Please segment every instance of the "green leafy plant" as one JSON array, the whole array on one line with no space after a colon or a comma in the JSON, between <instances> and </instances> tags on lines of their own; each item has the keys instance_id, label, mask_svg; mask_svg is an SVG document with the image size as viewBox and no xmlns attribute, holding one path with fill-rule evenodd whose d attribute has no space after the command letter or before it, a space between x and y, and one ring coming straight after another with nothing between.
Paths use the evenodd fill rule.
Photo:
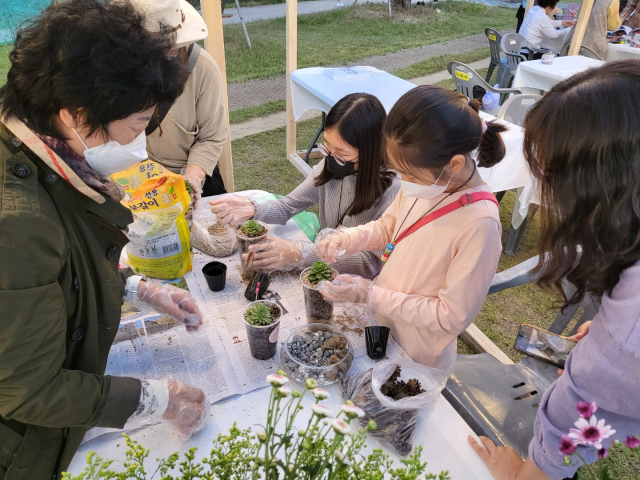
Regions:
<instances>
[{"instance_id":1,"label":"green leafy plant","mask_svg":"<svg viewBox=\"0 0 640 480\"><path fill-rule=\"evenodd\" d=\"M333 272L331 266L324 262L318 261L311 266L307 277L311 283L317 284L322 280L330 280L332 276Z\"/></svg>"},{"instance_id":2,"label":"green leafy plant","mask_svg":"<svg viewBox=\"0 0 640 480\"><path fill-rule=\"evenodd\" d=\"M185 184L185 187L189 195L192 196L195 194L194 188L188 180L184 180Z\"/></svg>"},{"instance_id":3,"label":"green leafy plant","mask_svg":"<svg viewBox=\"0 0 640 480\"><path fill-rule=\"evenodd\" d=\"M245 315L245 320L250 324L256 326L265 326L271 324L273 320L271 312L271 307L259 302L254 304L246 310Z\"/></svg>"},{"instance_id":4,"label":"green leafy plant","mask_svg":"<svg viewBox=\"0 0 640 480\"><path fill-rule=\"evenodd\" d=\"M240 229L245 236L250 237L256 237L262 234L264 230L264 228L260 223L255 220L250 220L240 225Z\"/></svg>"},{"instance_id":5,"label":"green leafy plant","mask_svg":"<svg viewBox=\"0 0 640 480\"><path fill-rule=\"evenodd\" d=\"M367 427L354 434L348 432L349 424L365 413L347 400L336 417L330 409L319 403L330 396L328 392L317 387L315 380L309 378L302 392L292 390L285 385L289 380L283 371L266 376L272 386L266 424L254 434L249 429L241 430L234 424L227 435L221 434L214 440L210 454L199 463L195 459L197 448L190 448L181 462L177 452L165 459L156 459L158 464L153 474L149 475L144 465L151 452L124 434L127 446L124 468L119 473L111 469L113 460L105 461L93 451L89 453L84 471L75 477L67 472L62 474L64 480L129 480L152 480L159 472L161 480L334 480L450 480L448 472L426 473L427 464L421 461L422 448L418 446L410 457L401 461L402 466L393 469L390 457L380 449L373 450L368 456L359 453L365 445L367 432L376 428L375 422L370 421ZM315 398L315 403L311 406L312 414L304 429L297 430L295 426L296 417L303 409L302 400L309 390Z\"/></svg>"}]
</instances>

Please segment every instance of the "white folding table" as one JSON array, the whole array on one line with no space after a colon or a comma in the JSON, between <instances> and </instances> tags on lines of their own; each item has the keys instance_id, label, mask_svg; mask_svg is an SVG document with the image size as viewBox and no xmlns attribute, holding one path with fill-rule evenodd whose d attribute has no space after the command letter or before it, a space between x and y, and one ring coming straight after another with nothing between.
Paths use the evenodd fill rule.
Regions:
<instances>
[{"instance_id":1,"label":"white folding table","mask_svg":"<svg viewBox=\"0 0 640 480\"><path fill-rule=\"evenodd\" d=\"M420 412L413 442L414 447L423 446L422 461L428 461L428 471L436 473L447 469L453 479L492 480L492 476L468 443L467 438L470 434L477 438L469 426L441 394L435 405ZM236 421L240 429L250 428L254 431L265 421L270 392L268 387L219 402L212 406L212 414L205 428L184 443L167 425L159 424L131 432L130 437L152 451L147 464L147 471L155 471L157 457L166 457L177 451L184 453L192 447L198 447L197 460L208 456L212 440L221 433L226 434ZM111 469L121 468L125 457L126 446L121 434L114 432L90 440L82 444L74 457L68 470L74 475L80 474L85 464L86 455L91 451L97 451L102 458L116 460ZM271 226L273 232L286 238L305 238L304 233L292 219L284 226ZM339 383L325 387L332 396L324 403L336 414L344 401ZM295 424L297 428L305 428L310 414L309 407L314 401L309 393L303 404L305 408L297 418ZM364 355L356 359L348 373L363 371L374 366L375 362ZM369 453L375 448L383 448L399 467L399 457L370 437L367 441L367 447L363 452ZM237 192L246 196L256 197L266 193L259 191ZM304 387L292 381L290 386L301 391ZM197 301L202 301L199 292L192 292Z\"/></svg>"},{"instance_id":2,"label":"white folding table","mask_svg":"<svg viewBox=\"0 0 640 480\"><path fill-rule=\"evenodd\" d=\"M518 89L525 93L537 93L549 91L552 87L576 74L586 70L604 65L603 61L590 58L579 55L574 56L556 57L551 65L543 64L541 60L533 60L520 63L516 72L513 83L513 87Z\"/></svg>"},{"instance_id":3,"label":"white folding table","mask_svg":"<svg viewBox=\"0 0 640 480\"><path fill-rule=\"evenodd\" d=\"M610 43L607 48L605 52L605 61L609 62L619 60L640 60L640 48L636 48L629 44L612 44Z\"/></svg>"},{"instance_id":4,"label":"white folding table","mask_svg":"<svg viewBox=\"0 0 640 480\"><path fill-rule=\"evenodd\" d=\"M310 147L314 145L323 129L325 115L341 98L351 93L368 93L377 97L388 112L402 95L417 86L414 84L373 67L357 67L366 70L370 73L369 78L353 80L333 80L324 73L326 69L321 67L298 69L291 74L291 94L294 117L297 122L306 111L316 109L323 112L323 122ZM507 127L507 131L502 134L506 148L506 158L493 168L478 168L481 176L494 192L517 189L517 203L512 216L512 229L518 229L529 214L529 206L535 198L535 185L525 161L522 148L523 130L518 126L498 120ZM311 173L311 167L298 157L297 163L292 162L305 177ZM481 112L481 116L486 120L497 120L494 116Z\"/></svg>"}]
</instances>

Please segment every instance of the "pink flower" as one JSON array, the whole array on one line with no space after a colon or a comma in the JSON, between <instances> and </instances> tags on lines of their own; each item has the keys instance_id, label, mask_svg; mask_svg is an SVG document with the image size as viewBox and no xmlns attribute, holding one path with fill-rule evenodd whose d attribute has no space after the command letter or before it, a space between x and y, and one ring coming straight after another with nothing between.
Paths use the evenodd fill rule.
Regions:
<instances>
[{"instance_id":1,"label":"pink flower","mask_svg":"<svg viewBox=\"0 0 640 480\"><path fill-rule=\"evenodd\" d=\"M327 417L332 418L333 416L331 410L327 407L323 405L317 404L315 404L310 407L314 414L321 418Z\"/></svg>"},{"instance_id":2,"label":"pink flower","mask_svg":"<svg viewBox=\"0 0 640 480\"><path fill-rule=\"evenodd\" d=\"M576 445L581 445L592 446L599 450L603 448L601 443L604 439L608 438L614 434L616 430L612 430L610 426L604 424L604 420L597 420L596 416L591 416L588 421L582 417L574 423L577 428L571 428L568 436L573 440Z\"/></svg>"},{"instance_id":3,"label":"pink flower","mask_svg":"<svg viewBox=\"0 0 640 480\"><path fill-rule=\"evenodd\" d=\"M356 418L356 417L360 418L364 416L365 412L361 409L358 407L354 405L341 405L341 410L346 414L348 418Z\"/></svg>"},{"instance_id":4,"label":"pink flower","mask_svg":"<svg viewBox=\"0 0 640 480\"><path fill-rule=\"evenodd\" d=\"M594 402L590 404L583 401L579 401L576 407L578 414L583 418L588 419L596 413L597 409L596 403Z\"/></svg>"},{"instance_id":5,"label":"pink flower","mask_svg":"<svg viewBox=\"0 0 640 480\"><path fill-rule=\"evenodd\" d=\"M559 450L562 455L570 455L574 454L576 449L575 444L574 444L572 439L567 435L563 435L561 439L560 446Z\"/></svg>"},{"instance_id":6,"label":"pink flower","mask_svg":"<svg viewBox=\"0 0 640 480\"><path fill-rule=\"evenodd\" d=\"M268 374L265 380L273 386L277 388L282 386L289 382L289 379L285 376L278 374Z\"/></svg>"},{"instance_id":7,"label":"pink flower","mask_svg":"<svg viewBox=\"0 0 640 480\"><path fill-rule=\"evenodd\" d=\"M608 452L607 448L602 448L597 451L598 458L601 460L603 460L607 458Z\"/></svg>"},{"instance_id":8,"label":"pink flower","mask_svg":"<svg viewBox=\"0 0 640 480\"><path fill-rule=\"evenodd\" d=\"M347 423L341 419L335 419L332 421L332 425L335 432L342 435L346 435L349 431L349 427Z\"/></svg>"},{"instance_id":9,"label":"pink flower","mask_svg":"<svg viewBox=\"0 0 640 480\"><path fill-rule=\"evenodd\" d=\"M640 448L640 440L638 437L632 436L628 436L625 441L625 445L630 449L635 449Z\"/></svg>"}]
</instances>

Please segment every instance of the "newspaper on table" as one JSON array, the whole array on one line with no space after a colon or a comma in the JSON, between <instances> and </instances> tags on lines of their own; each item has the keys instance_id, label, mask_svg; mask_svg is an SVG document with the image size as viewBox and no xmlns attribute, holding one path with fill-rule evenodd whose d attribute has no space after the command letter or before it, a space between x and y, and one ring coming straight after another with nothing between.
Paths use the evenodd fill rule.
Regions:
<instances>
[{"instance_id":1,"label":"newspaper on table","mask_svg":"<svg viewBox=\"0 0 640 480\"><path fill-rule=\"evenodd\" d=\"M105 375L126 376L141 379L158 379L169 375L199 388L207 394L212 403L268 386L264 377L281 369L280 354L282 346L293 329L307 324L303 292L299 279L299 272L277 272L270 275L271 281L266 298L277 302L283 311L276 355L268 360L257 360L251 356L242 312L248 303L244 295L246 284L240 272L240 263L237 254L221 259L198 253L193 256L193 270L180 280L164 282L189 290L197 302L204 318L204 323L197 332L187 332L183 325L165 315L136 309L127 303L123 305L121 323L110 351ZM352 370L359 364L358 359L366 355L365 325L375 324L375 319L356 308L335 307L332 327L340 329L353 345L355 358ZM209 290L201 268L213 259L227 264L226 286L222 292L213 292ZM404 352L391 337L387 349L387 358L403 357ZM94 428L87 433L84 442L107 433L121 431L116 429Z\"/></svg>"}]
</instances>

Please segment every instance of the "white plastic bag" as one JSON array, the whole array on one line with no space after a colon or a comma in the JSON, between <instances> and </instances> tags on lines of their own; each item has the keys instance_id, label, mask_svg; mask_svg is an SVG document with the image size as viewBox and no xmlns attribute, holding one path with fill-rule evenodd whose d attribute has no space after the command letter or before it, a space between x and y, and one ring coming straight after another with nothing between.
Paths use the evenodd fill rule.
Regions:
<instances>
[{"instance_id":1,"label":"white plastic bag","mask_svg":"<svg viewBox=\"0 0 640 480\"><path fill-rule=\"evenodd\" d=\"M193 215L193 221L191 229L191 240L192 246L210 255L217 257L225 257L230 255L237 249L237 242L234 229L218 221L218 217L208 208L196 210Z\"/></svg>"},{"instance_id":2,"label":"white plastic bag","mask_svg":"<svg viewBox=\"0 0 640 480\"><path fill-rule=\"evenodd\" d=\"M391 446L397 453L404 456L409 454L413 448L412 441L418 418L419 410L435 404L449 376L442 370L421 365L411 361L397 359L378 363L373 369L347 377L342 382L344 397L353 401L355 405L363 409L366 414L359 420L363 428L371 419L377 423L377 429L369 434ZM394 400L381 393L380 389L393 374L397 366L401 367L401 374L398 380L418 379L425 392L415 396Z\"/></svg>"}]
</instances>

